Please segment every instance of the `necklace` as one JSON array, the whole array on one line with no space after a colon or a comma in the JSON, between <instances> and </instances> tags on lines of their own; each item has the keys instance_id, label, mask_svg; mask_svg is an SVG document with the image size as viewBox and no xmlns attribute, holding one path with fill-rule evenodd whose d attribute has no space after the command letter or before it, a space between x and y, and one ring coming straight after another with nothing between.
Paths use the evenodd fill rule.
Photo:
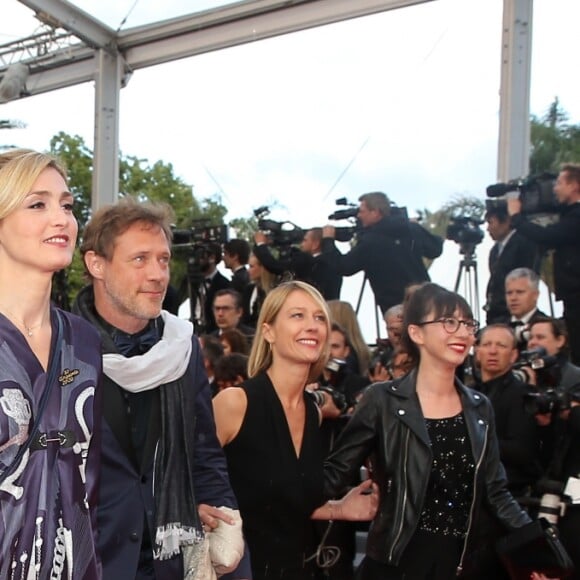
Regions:
<instances>
[{"instance_id":1,"label":"necklace","mask_svg":"<svg viewBox=\"0 0 580 580\"><path fill-rule=\"evenodd\" d=\"M30 337L34 336L32 331L36 328L40 327L42 325L42 321L38 324L33 326L27 326L26 324L22 323L22 325L26 331L27 335Z\"/></svg>"},{"instance_id":2,"label":"necklace","mask_svg":"<svg viewBox=\"0 0 580 580\"><path fill-rule=\"evenodd\" d=\"M3 308L10 316L11 320L15 320L25 331L28 337L33 337L33 330L42 327L45 320L45 315L43 314L41 321L35 325L29 326L22 320L18 319L14 314L14 313L7 308Z\"/></svg>"}]
</instances>

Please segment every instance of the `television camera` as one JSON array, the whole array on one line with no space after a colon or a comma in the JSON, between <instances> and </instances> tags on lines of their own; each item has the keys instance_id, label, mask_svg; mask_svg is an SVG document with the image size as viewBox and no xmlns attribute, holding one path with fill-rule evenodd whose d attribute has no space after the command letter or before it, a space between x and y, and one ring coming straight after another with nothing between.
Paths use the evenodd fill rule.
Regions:
<instances>
[{"instance_id":1,"label":"television camera","mask_svg":"<svg viewBox=\"0 0 580 580\"><path fill-rule=\"evenodd\" d=\"M346 206L345 209L338 209L328 216L328 220L342 220L346 219L350 220L353 226L335 227L335 240L342 242L349 242L361 229L361 225L358 219L358 205L350 202L344 197L335 200L335 204L339 206Z\"/></svg>"},{"instance_id":2,"label":"television camera","mask_svg":"<svg viewBox=\"0 0 580 580\"><path fill-rule=\"evenodd\" d=\"M484 221L470 216L457 216L451 218L450 222L446 230L446 239L453 241L459 244L460 248L460 253L469 255L473 254L476 245L480 244L484 237L484 233L480 226Z\"/></svg>"},{"instance_id":3,"label":"television camera","mask_svg":"<svg viewBox=\"0 0 580 580\"><path fill-rule=\"evenodd\" d=\"M176 249L188 249L193 246L211 242L222 244L228 241L228 225L220 225L214 226L207 225L207 220L194 220L195 225L187 229L182 229L172 228L172 235L173 247Z\"/></svg>"},{"instance_id":4,"label":"television camera","mask_svg":"<svg viewBox=\"0 0 580 580\"><path fill-rule=\"evenodd\" d=\"M221 245L228 241L228 225L208 225L208 220L194 220L192 228L182 229L172 228L172 249L175 255L185 258L187 286L190 302L191 320L194 324L196 332L205 332L206 322L204 315L203 308L200 309L200 319L195 319L194 313L196 304L202 299L200 289L202 285L204 274L207 270L211 256L216 255L221 256Z\"/></svg>"},{"instance_id":5,"label":"television camera","mask_svg":"<svg viewBox=\"0 0 580 580\"><path fill-rule=\"evenodd\" d=\"M358 218L359 206L349 201L344 197L335 200L335 204L339 206L346 206L346 209L338 209L328 216L328 220L337 220L350 219L353 224L352 226L342 227L335 228L335 240L342 242L348 242L357 234L361 233L362 227ZM400 207L391 201L390 206L390 215L396 217L400 217L408 220L408 213L406 207Z\"/></svg>"},{"instance_id":6,"label":"television camera","mask_svg":"<svg viewBox=\"0 0 580 580\"><path fill-rule=\"evenodd\" d=\"M490 185L486 188L486 193L489 199L485 201L488 209L500 207L506 205L505 196L511 193L517 193L522 205L522 213L527 215L548 214L557 214L559 211L559 204L554 192L554 186L557 176L552 173L544 172L544 173L514 180L509 181L505 183L498 183Z\"/></svg>"},{"instance_id":7,"label":"television camera","mask_svg":"<svg viewBox=\"0 0 580 580\"><path fill-rule=\"evenodd\" d=\"M258 220L258 229L268 236L272 244L282 252L286 250L291 246L295 244L299 244L304 238L304 230L292 222L288 221L280 222L275 221L266 217L270 214L270 210L268 206L262 206L254 210L254 215Z\"/></svg>"}]
</instances>

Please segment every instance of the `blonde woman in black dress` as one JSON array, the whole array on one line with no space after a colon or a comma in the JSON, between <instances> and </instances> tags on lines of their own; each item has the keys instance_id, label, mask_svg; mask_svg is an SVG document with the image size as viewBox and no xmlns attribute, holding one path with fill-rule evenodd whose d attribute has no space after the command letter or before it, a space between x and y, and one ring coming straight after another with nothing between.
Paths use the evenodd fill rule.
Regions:
<instances>
[{"instance_id":1,"label":"blonde woman in black dress","mask_svg":"<svg viewBox=\"0 0 580 580\"><path fill-rule=\"evenodd\" d=\"M254 580L311 580L319 577L320 571L314 559L317 543L311 519L337 519L370 520L376 508L376 493L364 494L370 487L370 481L349 492L343 500L323 502L323 480L324 440L320 432L321 413L304 387L320 374L328 353L329 317L324 299L313 287L301 282L289 282L277 287L268 294L261 311L249 362L249 380L240 388L226 389L214 398L214 407L217 432L226 454L232 487L238 499L251 559Z\"/></svg>"}]
</instances>

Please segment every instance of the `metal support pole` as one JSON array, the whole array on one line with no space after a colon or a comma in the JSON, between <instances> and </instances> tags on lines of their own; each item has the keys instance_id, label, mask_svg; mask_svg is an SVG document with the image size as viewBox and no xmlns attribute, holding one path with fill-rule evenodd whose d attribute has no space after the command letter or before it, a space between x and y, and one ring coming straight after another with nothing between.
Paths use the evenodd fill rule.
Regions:
<instances>
[{"instance_id":1,"label":"metal support pole","mask_svg":"<svg viewBox=\"0 0 580 580\"><path fill-rule=\"evenodd\" d=\"M92 207L93 211L104 205L117 202L119 187L119 109L121 82L122 60L120 55L113 55L101 49L96 52L95 57L96 64L95 85L95 123L94 148Z\"/></svg>"}]
</instances>

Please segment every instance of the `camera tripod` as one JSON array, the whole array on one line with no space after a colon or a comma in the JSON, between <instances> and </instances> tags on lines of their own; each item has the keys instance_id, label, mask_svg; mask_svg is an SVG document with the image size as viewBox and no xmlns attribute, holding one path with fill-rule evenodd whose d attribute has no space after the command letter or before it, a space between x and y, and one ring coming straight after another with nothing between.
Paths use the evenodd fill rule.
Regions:
<instances>
[{"instance_id":1,"label":"camera tripod","mask_svg":"<svg viewBox=\"0 0 580 580\"><path fill-rule=\"evenodd\" d=\"M475 317L479 318L480 313L479 302L479 290L477 268L477 260L475 254L475 244L460 244L460 253L464 256L460 261L454 289L455 293L459 293L462 278L463 276L463 292L461 293L471 308Z\"/></svg>"},{"instance_id":2,"label":"camera tripod","mask_svg":"<svg viewBox=\"0 0 580 580\"><path fill-rule=\"evenodd\" d=\"M373 301L375 317L375 325L377 340L380 336L379 317L379 308L373 293ZM360 289L355 311L358 317L358 315L361 304L365 288L368 279L365 273L365 275Z\"/></svg>"}]
</instances>

